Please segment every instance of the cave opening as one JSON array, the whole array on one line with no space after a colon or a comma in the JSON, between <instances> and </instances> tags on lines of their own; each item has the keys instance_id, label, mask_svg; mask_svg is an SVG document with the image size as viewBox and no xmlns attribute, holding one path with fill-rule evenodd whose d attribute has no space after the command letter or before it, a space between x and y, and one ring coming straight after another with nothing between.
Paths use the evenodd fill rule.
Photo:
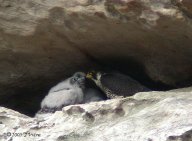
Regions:
<instances>
[{"instance_id":1,"label":"cave opening","mask_svg":"<svg viewBox=\"0 0 192 141\"><path fill-rule=\"evenodd\" d=\"M163 91L188 86L192 84L190 71L192 67L190 58L186 59L188 52L182 54L175 52L176 51L169 46L170 42L165 41L161 43L157 41L159 36L152 32L145 33L142 29L140 32L140 27L134 28L133 25L122 25L117 27L113 24L109 25L111 29L115 27L119 30L115 30L110 34L105 30L105 26L94 24L94 33L97 33L97 29L103 29L96 35L92 36L92 34L84 34L76 32L68 35L65 30L65 27L52 24L48 19L45 19L40 21L35 33L33 35L24 37L22 36L9 35L4 33L2 34L9 46L14 47L15 51L9 50L5 50L0 57L4 62L0 64L3 73L7 70L7 78L0 83L0 90L1 94L0 99L1 106L7 107L27 115L33 117L40 108L40 104L42 100L48 92L50 88L54 86L61 81L69 77L74 73L79 71L86 72L96 70L105 72L116 71L129 76L136 80L153 91ZM155 69L154 73L165 74L164 80L165 79L170 76L171 79L182 83L177 85L173 85L165 83L160 80L155 80L148 75L153 71L146 72L146 68L151 69ZM20 76L18 78L13 76L13 81L7 82L9 75L8 70L16 76ZM132 33L137 32L134 30L139 30L138 38L126 33L131 32L132 28L133 29ZM139 42L143 43L145 40L146 46L143 44L138 44ZM125 38L118 38L122 36ZM128 27L127 31L124 30ZM148 61L147 65L144 64ZM180 69L184 66L184 69Z\"/></svg>"},{"instance_id":2,"label":"cave opening","mask_svg":"<svg viewBox=\"0 0 192 141\"><path fill-rule=\"evenodd\" d=\"M97 71L110 72L118 72L129 76L136 80L153 91L161 91L173 89L178 87L176 87L167 85L160 82L156 82L149 78L145 72L143 66L138 63L137 62L132 60L128 61L125 62L120 59L106 59L105 57L105 60L99 61L94 62L98 65L77 68L67 75L66 74L65 72L60 72L55 75L51 78L42 76L38 76L34 78L24 78L18 82L18 86L16 86L12 88L12 94L10 94L10 91L7 91L7 95L1 96L0 101L1 99L2 106L12 109L29 116L33 117L35 114L40 108L40 104L42 100L47 94L51 87L55 86L56 84L72 75L75 72L81 71L84 72L88 72L93 70ZM110 63L113 62L112 64Z\"/></svg>"},{"instance_id":3,"label":"cave opening","mask_svg":"<svg viewBox=\"0 0 192 141\"><path fill-rule=\"evenodd\" d=\"M23 4L24 10L18 11L13 7L18 5L14 3L12 7L6 7L2 13L4 18L1 19L0 40L1 49L0 62L0 100L1 106L7 107L27 115L32 116L39 110L41 101L48 92L50 88L54 86L59 82L69 77L74 73L78 71L88 72L94 70L100 70L105 72L116 71L131 77L150 89L154 91L163 91L192 85L192 79L191 38L192 36L191 27L186 19L186 22L183 18L179 18L173 14L171 18L163 12L154 25L147 22L142 18L136 18L140 15L137 6L134 16L134 8L130 11L124 10L120 12L131 12L129 19L122 18L122 16L114 18L104 13L107 11L96 11L99 9L90 9L85 6L85 13L77 10L71 11L69 7L64 8L59 6L51 5L47 3L41 7L37 7L40 13L31 14L33 7L29 7ZM150 18L153 11L156 16L157 12L150 9L146 13ZM9 18L10 11L18 14L11 14ZM16 17L20 14L20 18Z\"/></svg>"}]
</instances>

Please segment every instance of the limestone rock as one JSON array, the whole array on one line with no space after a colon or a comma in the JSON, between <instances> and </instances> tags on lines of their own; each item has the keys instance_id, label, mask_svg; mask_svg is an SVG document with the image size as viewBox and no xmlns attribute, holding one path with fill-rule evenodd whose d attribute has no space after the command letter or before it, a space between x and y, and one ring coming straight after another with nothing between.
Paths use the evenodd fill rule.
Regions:
<instances>
[{"instance_id":1,"label":"limestone rock","mask_svg":"<svg viewBox=\"0 0 192 141\"><path fill-rule=\"evenodd\" d=\"M18 110L27 114L34 112L38 109L38 105L50 87L77 71L83 71L92 68L96 68L104 66L112 67L129 74L133 73L137 78L148 83L145 78L157 82L172 86L182 86L192 84L192 61L191 57L192 53L191 44L192 38L191 13L190 0L107 0L0 0L0 100L1 104Z\"/></svg>"},{"instance_id":2,"label":"limestone rock","mask_svg":"<svg viewBox=\"0 0 192 141\"><path fill-rule=\"evenodd\" d=\"M117 140L122 141L192 141L192 103L192 88L180 89L171 91L159 92L146 92L138 93L134 96L121 99L114 99L105 101L79 105L73 105L64 107L62 111L58 111L54 114L46 115L37 118L31 118L9 109L1 107L0 110L0 140L3 141L7 140L18 141L63 141L61 140L70 141L80 140L87 141L113 141Z\"/></svg>"}]
</instances>

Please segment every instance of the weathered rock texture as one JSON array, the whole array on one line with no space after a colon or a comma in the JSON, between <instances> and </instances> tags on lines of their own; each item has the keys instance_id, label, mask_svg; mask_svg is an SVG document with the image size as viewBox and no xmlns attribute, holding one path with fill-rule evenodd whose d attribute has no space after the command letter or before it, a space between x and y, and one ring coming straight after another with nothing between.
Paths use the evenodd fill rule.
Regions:
<instances>
[{"instance_id":1,"label":"weathered rock texture","mask_svg":"<svg viewBox=\"0 0 192 141\"><path fill-rule=\"evenodd\" d=\"M140 79L148 77L155 82L160 82L172 86L179 86L186 85L192 82L192 51L191 44L192 38L191 9L191 0L92 0L0 0L0 96L0 104L25 112L32 112L36 111L40 102L47 90L57 82L77 71L97 67L101 65L107 65L115 69L118 69L128 74L132 73Z\"/></svg>"},{"instance_id":2,"label":"weathered rock texture","mask_svg":"<svg viewBox=\"0 0 192 141\"><path fill-rule=\"evenodd\" d=\"M114 99L101 102L97 102L81 105L75 105L64 107L62 111L58 111L54 114L37 116L36 118L30 118L12 110L1 107L0 110L0 140L3 141L7 140L18 141L78 141L76 140L85 141L157 141L192 141L192 87L190 88L182 89L164 92L149 92L137 93L135 96L122 99Z\"/></svg>"}]
</instances>

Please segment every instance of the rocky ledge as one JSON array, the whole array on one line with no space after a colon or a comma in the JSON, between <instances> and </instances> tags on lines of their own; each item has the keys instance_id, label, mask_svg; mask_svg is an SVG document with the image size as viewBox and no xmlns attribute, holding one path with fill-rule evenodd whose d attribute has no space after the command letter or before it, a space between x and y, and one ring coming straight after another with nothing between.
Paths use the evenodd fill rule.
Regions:
<instances>
[{"instance_id":1,"label":"rocky ledge","mask_svg":"<svg viewBox=\"0 0 192 141\"><path fill-rule=\"evenodd\" d=\"M50 88L63 79L78 71L86 71L91 68L96 69L104 67L120 71L125 74L132 75L137 79L151 88L157 87L161 84L176 88L181 87L191 86L192 82L192 61L191 57L192 53L191 44L192 40L191 7L191 0L0 0L0 101L1 105L14 109L26 114L31 115L38 110L40 102ZM158 83L158 85L153 84Z\"/></svg>"},{"instance_id":2,"label":"rocky ledge","mask_svg":"<svg viewBox=\"0 0 192 141\"><path fill-rule=\"evenodd\" d=\"M115 99L105 101L89 103L90 104L74 105L64 107L62 111L58 111L53 114L39 115L34 118L29 117L9 109L1 107L0 110L0 140L3 141L65 141L74 141L78 140L87 141L192 141L192 87L189 88L172 90L173 91L157 92L146 92L138 93L131 97Z\"/></svg>"}]
</instances>

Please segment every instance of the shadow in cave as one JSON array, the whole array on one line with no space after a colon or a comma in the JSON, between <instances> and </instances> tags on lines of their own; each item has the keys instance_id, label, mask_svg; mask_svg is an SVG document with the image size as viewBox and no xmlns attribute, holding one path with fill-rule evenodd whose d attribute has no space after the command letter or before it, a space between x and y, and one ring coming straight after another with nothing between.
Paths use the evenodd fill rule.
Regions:
<instances>
[{"instance_id":1,"label":"shadow in cave","mask_svg":"<svg viewBox=\"0 0 192 141\"><path fill-rule=\"evenodd\" d=\"M137 61L131 58L127 59L121 57L115 58L111 58L107 57L109 58L102 58L101 60L97 60L97 63L101 65L102 67L102 71L107 72L112 72L116 71L122 73L131 77L139 82L143 85L154 91L162 91L174 89L179 87L167 85L161 82L156 82L151 79L146 73L143 65L141 64Z\"/></svg>"},{"instance_id":2,"label":"shadow in cave","mask_svg":"<svg viewBox=\"0 0 192 141\"><path fill-rule=\"evenodd\" d=\"M56 76L51 78L53 79L42 77L43 76L36 78L28 78L21 80L22 81L17 83L23 86L22 87L18 87L16 86L11 89L15 91L11 96L9 93L9 97L6 96L5 98L1 97L0 99L1 105L2 106L13 109L29 116L33 117L35 114L40 108L40 104L45 95L47 94L50 88L54 86L61 81L69 77L65 73L58 75L54 75ZM92 70L100 71L109 72L117 71L125 74L130 76L135 79L142 84L146 86L152 90L159 90L157 91L165 90L169 90L174 88L175 87L168 86L159 82L155 82L150 79L145 73L143 66L139 64L139 63L135 61L130 59L129 61L124 61L124 59L116 58L105 58L100 61L96 61L98 67L92 67L83 69L85 70L80 69L85 72ZM114 63L109 63L112 62Z\"/></svg>"},{"instance_id":3,"label":"shadow in cave","mask_svg":"<svg viewBox=\"0 0 192 141\"><path fill-rule=\"evenodd\" d=\"M1 105L2 106L13 109L29 116L33 117L35 114L40 108L40 104L42 100L48 92L50 88L54 86L61 81L69 77L65 73L58 75L54 75L56 76L51 78L53 79L43 77L29 78L24 79L19 82L17 82L21 85L23 81L23 83L22 87L18 87L16 86L12 88L11 89L15 92L11 95L9 93L9 97L3 97L3 95L0 99ZM108 72L112 72L117 71L127 75L131 77L150 89L153 90L161 91L168 90L176 88L177 87L169 86L159 82L155 82L149 78L146 74L144 70L144 67L138 63L138 62L131 59L126 61L122 58L102 58L102 60L97 61L95 60L98 65L93 66L89 68L88 68L83 69L85 70L79 69L85 72L92 70ZM97 66L99 67L94 67Z\"/></svg>"}]
</instances>

